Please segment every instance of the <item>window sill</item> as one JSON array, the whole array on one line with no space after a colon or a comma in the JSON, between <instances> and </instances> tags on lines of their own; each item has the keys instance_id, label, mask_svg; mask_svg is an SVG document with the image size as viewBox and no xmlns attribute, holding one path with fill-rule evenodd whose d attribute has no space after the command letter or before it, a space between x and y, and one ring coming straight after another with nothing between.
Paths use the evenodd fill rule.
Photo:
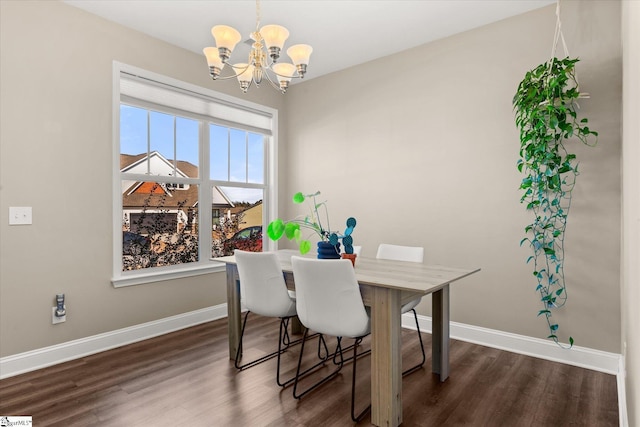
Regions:
<instances>
[{"instance_id":1,"label":"window sill","mask_svg":"<svg viewBox=\"0 0 640 427\"><path fill-rule=\"evenodd\" d=\"M135 271L127 275L125 271L120 277L115 277L111 279L112 285L116 288L138 285L195 276L221 272L225 272L225 264L213 261L210 264L191 266L187 268L179 268L163 269L162 271L146 272Z\"/></svg>"}]
</instances>

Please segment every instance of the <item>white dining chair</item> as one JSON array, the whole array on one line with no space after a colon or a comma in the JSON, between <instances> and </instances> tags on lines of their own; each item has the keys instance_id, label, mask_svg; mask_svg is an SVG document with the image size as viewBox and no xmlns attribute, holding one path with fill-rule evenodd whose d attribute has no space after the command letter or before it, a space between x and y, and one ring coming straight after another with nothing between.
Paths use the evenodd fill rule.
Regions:
<instances>
[{"instance_id":1,"label":"white dining chair","mask_svg":"<svg viewBox=\"0 0 640 427\"><path fill-rule=\"evenodd\" d=\"M351 392L351 419L356 422L362 419L369 412L370 404L356 416L355 411L355 388L357 359L369 351L357 354L362 339L370 333L370 316L364 305L352 263L348 259L328 260L305 258L294 256L292 262L297 297L296 302L299 319L306 328L305 335L312 330L324 335L336 336L337 340L335 352L331 356L337 367L334 371L303 391L298 392L299 378L309 370L301 372L304 344L304 338L302 344L293 392L294 397L298 399L335 377L349 359L353 361ZM342 338L354 338L353 356L348 359L343 358Z\"/></svg>"},{"instance_id":2,"label":"white dining chair","mask_svg":"<svg viewBox=\"0 0 640 427\"><path fill-rule=\"evenodd\" d=\"M393 260L411 262L422 263L424 259L424 247L404 246L383 243L379 245L376 258L380 259ZM422 358L421 362L414 366L403 371L403 376L420 369L424 364L426 359L425 352L418 321L417 315L415 308L421 301L422 297L418 297L401 306L401 313L403 314L412 311L415 319L417 332L420 344L422 354Z\"/></svg>"},{"instance_id":3,"label":"white dining chair","mask_svg":"<svg viewBox=\"0 0 640 427\"><path fill-rule=\"evenodd\" d=\"M249 252L236 249L234 253L236 260L239 276L242 302L247 309L242 326L239 345L235 357L235 367L240 370L249 368L274 357L278 357L276 379L277 385L284 386L290 384L293 378L285 381L280 380L280 356L291 346L302 342L299 340L291 341L288 332L289 320L297 314L296 307L295 293L287 289L280 263L276 254L271 252ZM248 317L251 312L263 316L280 318L280 326L278 346L278 350L243 364L239 363L242 357L243 339Z\"/></svg>"}]
</instances>

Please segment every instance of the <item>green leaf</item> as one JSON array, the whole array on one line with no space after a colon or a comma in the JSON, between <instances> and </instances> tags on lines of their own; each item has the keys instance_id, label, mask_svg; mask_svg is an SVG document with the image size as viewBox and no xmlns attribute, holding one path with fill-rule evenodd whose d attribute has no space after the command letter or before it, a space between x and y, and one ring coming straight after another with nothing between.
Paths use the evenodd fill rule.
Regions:
<instances>
[{"instance_id":1,"label":"green leaf","mask_svg":"<svg viewBox=\"0 0 640 427\"><path fill-rule=\"evenodd\" d=\"M293 202L297 204L303 203L305 201L305 197L301 192L297 192L293 197Z\"/></svg>"},{"instance_id":2,"label":"green leaf","mask_svg":"<svg viewBox=\"0 0 640 427\"><path fill-rule=\"evenodd\" d=\"M550 330L554 332L559 328L558 324L552 324L554 325L550 325Z\"/></svg>"},{"instance_id":3,"label":"green leaf","mask_svg":"<svg viewBox=\"0 0 640 427\"><path fill-rule=\"evenodd\" d=\"M545 309L546 310L540 310L537 315L538 316L542 315L543 314L550 315L551 313L550 311Z\"/></svg>"},{"instance_id":4,"label":"green leaf","mask_svg":"<svg viewBox=\"0 0 640 427\"><path fill-rule=\"evenodd\" d=\"M294 223L290 222L291 223L287 223L284 227L284 233L286 237L290 240L292 240L296 238L296 234L300 231L300 226L298 223Z\"/></svg>"},{"instance_id":5,"label":"green leaf","mask_svg":"<svg viewBox=\"0 0 640 427\"><path fill-rule=\"evenodd\" d=\"M268 224L267 230L267 234L270 239L276 241L280 239L285 231L285 226L283 220L279 218Z\"/></svg>"},{"instance_id":6,"label":"green leaf","mask_svg":"<svg viewBox=\"0 0 640 427\"><path fill-rule=\"evenodd\" d=\"M573 169L570 166L564 165L558 171L559 174L565 173L570 171Z\"/></svg>"},{"instance_id":7,"label":"green leaf","mask_svg":"<svg viewBox=\"0 0 640 427\"><path fill-rule=\"evenodd\" d=\"M570 347L571 346L573 346L574 342L574 340L570 335L569 340Z\"/></svg>"},{"instance_id":8,"label":"green leaf","mask_svg":"<svg viewBox=\"0 0 640 427\"><path fill-rule=\"evenodd\" d=\"M299 247L300 253L304 255L305 254L309 252L311 248L311 244L310 241L306 240L302 240L299 245Z\"/></svg>"}]
</instances>

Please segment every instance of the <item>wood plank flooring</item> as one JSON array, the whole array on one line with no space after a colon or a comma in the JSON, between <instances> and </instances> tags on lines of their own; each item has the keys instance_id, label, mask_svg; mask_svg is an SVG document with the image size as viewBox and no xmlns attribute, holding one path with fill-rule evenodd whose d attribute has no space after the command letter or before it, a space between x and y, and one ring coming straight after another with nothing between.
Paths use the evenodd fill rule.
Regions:
<instances>
[{"instance_id":1,"label":"wood plank flooring","mask_svg":"<svg viewBox=\"0 0 640 427\"><path fill-rule=\"evenodd\" d=\"M116 426L123 427L172 426L349 426L351 365L347 365L336 379L298 401L291 396L291 387L282 389L275 384L275 359L241 372L237 371L228 357L226 318L145 341L0 381L0 415L32 415L34 426ZM610 375L454 340L450 343L451 377L443 384L430 371L431 335L423 334L427 356L425 367L403 379L404 426L598 426L618 426L618 412L616 378ZM278 324L276 320L252 316L249 322L245 345L245 357L252 358L271 351L277 344ZM369 403L370 358L359 359L356 410ZM419 349L415 331L403 330L403 363L409 366L417 362ZM299 346L283 355L283 375L291 375L296 366ZM306 346L306 360L312 361L314 346ZM368 416L358 425L371 425Z\"/></svg>"}]
</instances>

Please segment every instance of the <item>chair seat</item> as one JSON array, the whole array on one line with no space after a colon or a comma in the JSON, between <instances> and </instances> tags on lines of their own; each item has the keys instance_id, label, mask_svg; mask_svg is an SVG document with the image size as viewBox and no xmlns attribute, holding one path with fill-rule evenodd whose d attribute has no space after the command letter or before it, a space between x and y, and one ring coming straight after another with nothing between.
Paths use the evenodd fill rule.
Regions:
<instances>
[{"instance_id":1,"label":"chair seat","mask_svg":"<svg viewBox=\"0 0 640 427\"><path fill-rule=\"evenodd\" d=\"M418 297L405 304L401 307L401 313L403 314L408 312L415 308L421 301L422 297Z\"/></svg>"}]
</instances>

